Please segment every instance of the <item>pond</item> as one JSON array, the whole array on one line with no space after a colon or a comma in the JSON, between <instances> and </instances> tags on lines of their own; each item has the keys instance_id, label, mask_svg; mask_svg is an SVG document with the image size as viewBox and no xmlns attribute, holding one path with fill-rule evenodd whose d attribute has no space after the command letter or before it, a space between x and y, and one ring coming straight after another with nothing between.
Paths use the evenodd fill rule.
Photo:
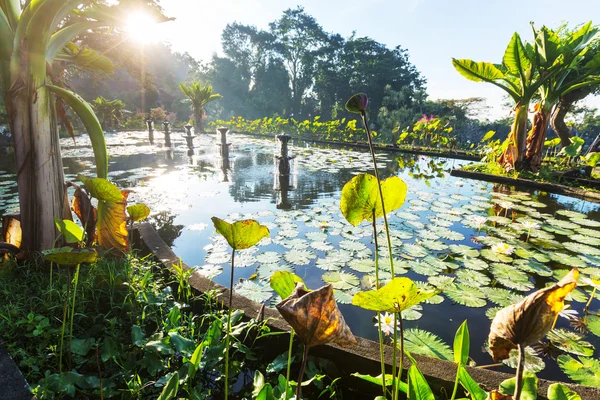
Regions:
<instances>
[{"instance_id":1,"label":"pond","mask_svg":"<svg viewBox=\"0 0 600 400\"><path fill-rule=\"evenodd\" d=\"M252 299L272 306L279 301L268 285L268 277L277 270L294 271L313 289L328 282L333 285L340 308L353 332L357 335L377 340L374 313L351 306L352 296L358 291L374 288L374 274L372 228L367 222L354 228L345 221L339 209L340 192L344 184L359 172L372 172L370 155L366 151L318 146L303 142L292 143L289 152L297 157L292 162L289 190L279 190L286 184L277 180L274 157L277 147L274 140L231 134L228 139L232 144L229 161L220 158L214 134L195 138L195 154L188 153L182 134L172 133L173 150L162 147L162 133L156 132L157 143L150 146L145 132L123 132L107 135L110 157L109 178L121 187L131 189L130 202L145 202L152 210L152 221L161 236L185 262L224 286L229 284L230 250L225 241L215 233L210 218L216 216L229 220L252 218L269 227L272 236L255 247L236 254L235 291ZM517 191L491 184L452 177L446 172L466 162L448 159L399 154L382 153L377 156L382 178L398 175L407 183L409 192L404 206L390 215L396 274L408 276L420 285L443 288L443 293L404 313L409 349L422 348L432 340L427 330L451 345L456 330L464 320L468 320L471 333L471 356L477 365L492 364L492 359L484 349L491 320L497 310L560 278L573 266L581 268L580 286L566 301L581 316L594 284L589 278L600 278L600 221L599 205L585 201L530 191ZM595 355L594 347L600 346L600 329L589 327L593 332L579 333L581 321L559 317L552 347L544 346L545 352L555 354L561 347L574 357ZM62 139L66 180L75 180L78 173L93 174L93 155L87 136L75 139ZM7 156L0 160L0 213L17 211L14 165ZM527 363L547 379L569 380L554 360L530 354ZM389 256L380 220L380 255ZM380 276L390 279L389 264L383 259ZM590 310L597 310L597 300L590 305ZM495 370L514 371L503 366Z\"/></svg>"}]
</instances>

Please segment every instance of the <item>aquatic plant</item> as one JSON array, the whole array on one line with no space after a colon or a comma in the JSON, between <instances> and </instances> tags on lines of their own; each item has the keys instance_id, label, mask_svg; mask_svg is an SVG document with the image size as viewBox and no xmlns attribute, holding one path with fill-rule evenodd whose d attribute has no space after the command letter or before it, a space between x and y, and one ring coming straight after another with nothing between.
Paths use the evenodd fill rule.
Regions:
<instances>
[{"instance_id":1,"label":"aquatic plant","mask_svg":"<svg viewBox=\"0 0 600 400\"><path fill-rule=\"evenodd\" d=\"M225 394L225 399L228 399L229 393L229 354L231 330L233 288L235 264L235 251L238 250L248 249L256 244L261 240L270 235L269 229L253 220L244 220L233 223L229 223L216 217L212 217L213 224L217 232L225 238L232 249L231 260L228 312L226 339L225 369L224 373L225 379L224 388Z\"/></svg>"}]
</instances>

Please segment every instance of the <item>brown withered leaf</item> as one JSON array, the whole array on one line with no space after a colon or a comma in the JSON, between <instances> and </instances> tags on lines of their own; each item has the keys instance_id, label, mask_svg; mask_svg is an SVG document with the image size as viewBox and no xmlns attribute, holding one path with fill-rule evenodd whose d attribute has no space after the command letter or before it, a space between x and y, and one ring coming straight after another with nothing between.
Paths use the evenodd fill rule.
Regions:
<instances>
[{"instance_id":1,"label":"brown withered leaf","mask_svg":"<svg viewBox=\"0 0 600 400\"><path fill-rule=\"evenodd\" d=\"M488 339L492 357L495 362L509 358L509 354L512 349L516 349L518 344L528 346L538 342L551 330L559 313L564 307L564 299L576 286L578 270L574 269L555 285L537 291L531 294L519 303L513 304L499 311L492 322Z\"/></svg>"},{"instance_id":2,"label":"brown withered leaf","mask_svg":"<svg viewBox=\"0 0 600 400\"><path fill-rule=\"evenodd\" d=\"M125 190L121 192L123 196L123 200L118 202L106 201L99 201L97 213L97 225L98 244L106 250L114 249L125 253L128 249L127 213L126 215L127 198L130 192Z\"/></svg>"},{"instance_id":3,"label":"brown withered leaf","mask_svg":"<svg viewBox=\"0 0 600 400\"><path fill-rule=\"evenodd\" d=\"M333 293L332 285L326 285L317 290L308 292L302 282L298 282L292 294L276 306L283 317L292 327L301 340L306 346L311 347L332 342L341 346L356 344L356 340L346 323L336 304Z\"/></svg>"},{"instance_id":4,"label":"brown withered leaf","mask_svg":"<svg viewBox=\"0 0 600 400\"><path fill-rule=\"evenodd\" d=\"M96 232L97 212L96 208L92 205L90 197L87 194L80 186L72 182L67 182L67 186L73 186L75 189L72 205L72 209L79 219L86 232L87 244L90 245L96 240Z\"/></svg>"},{"instance_id":5,"label":"brown withered leaf","mask_svg":"<svg viewBox=\"0 0 600 400\"><path fill-rule=\"evenodd\" d=\"M490 392L489 392L486 400L513 400L513 396L509 395L502 394L499 392L495 390L494 390Z\"/></svg>"},{"instance_id":6,"label":"brown withered leaf","mask_svg":"<svg viewBox=\"0 0 600 400\"><path fill-rule=\"evenodd\" d=\"M2 217L2 225L3 229L2 236L2 240L8 244L20 248L22 241L22 232L20 220L20 216L17 214L7 214Z\"/></svg>"}]
</instances>

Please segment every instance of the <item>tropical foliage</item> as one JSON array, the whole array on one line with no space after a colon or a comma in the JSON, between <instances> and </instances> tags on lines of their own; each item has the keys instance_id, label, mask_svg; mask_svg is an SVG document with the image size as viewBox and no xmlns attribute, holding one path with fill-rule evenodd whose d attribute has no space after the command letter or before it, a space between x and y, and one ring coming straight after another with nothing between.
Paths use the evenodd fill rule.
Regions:
<instances>
[{"instance_id":1,"label":"tropical foliage","mask_svg":"<svg viewBox=\"0 0 600 400\"><path fill-rule=\"evenodd\" d=\"M120 100L108 100L101 96L100 96L93 101L93 105L95 112L99 119L102 125L103 129L111 129L115 127L115 125L119 123L123 117L123 109L125 108L125 104Z\"/></svg>"},{"instance_id":2,"label":"tropical foliage","mask_svg":"<svg viewBox=\"0 0 600 400\"><path fill-rule=\"evenodd\" d=\"M223 97L220 94L212 93L213 90L211 85L204 85L199 81L197 82L193 82L189 85L185 85L184 83L180 83L180 88L181 90L189 100L191 104L194 116L195 130L198 133L204 133L203 120L205 117L205 112L204 107L209 103Z\"/></svg>"},{"instance_id":3,"label":"tropical foliage","mask_svg":"<svg viewBox=\"0 0 600 400\"><path fill-rule=\"evenodd\" d=\"M592 51L598 38L598 30L590 22L579 29L572 31L563 30L556 32L546 27L537 30L533 27L534 37L533 42L524 44L517 32L513 35L506 50L501 64L460 59L453 59L453 65L459 73L469 80L491 83L505 91L515 103L515 119L504 150L498 161L505 169L530 169L536 171L540 166L543 147L550 119L550 114L560 98L577 89L598 85L600 80L597 60L600 54ZM536 104L532 131L528 135L528 114L532 100Z\"/></svg>"}]
</instances>

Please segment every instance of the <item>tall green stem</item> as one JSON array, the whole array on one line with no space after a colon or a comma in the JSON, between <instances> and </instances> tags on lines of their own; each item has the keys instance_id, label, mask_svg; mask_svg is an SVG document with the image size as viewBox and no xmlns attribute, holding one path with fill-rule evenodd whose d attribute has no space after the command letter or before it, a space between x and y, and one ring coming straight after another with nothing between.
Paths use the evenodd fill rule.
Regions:
<instances>
[{"instance_id":1,"label":"tall green stem","mask_svg":"<svg viewBox=\"0 0 600 400\"><path fill-rule=\"evenodd\" d=\"M229 390L229 386L228 382L229 374L229 359L230 337L231 327L232 305L233 286L234 278L234 269L235 249L232 249L232 254L229 295L228 314L227 327L226 338L225 373L225 399L228 400Z\"/></svg>"},{"instance_id":2,"label":"tall green stem","mask_svg":"<svg viewBox=\"0 0 600 400\"><path fill-rule=\"evenodd\" d=\"M291 365L291 356L293 348L294 329L291 329L290 334L290 339L288 351L288 355L287 366L286 374L285 395L285 399L287 400L287 396L289 384Z\"/></svg>"},{"instance_id":3,"label":"tall green stem","mask_svg":"<svg viewBox=\"0 0 600 400\"><path fill-rule=\"evenodd\" d=\"M587 315L588 311L590 305L593 300L597 290L597 287L594 285L592 292L589 299L584 308L584 314Z\"/></svg>"},{"instance_id":4,"label":"tall green stem","mask_svg":"<svg viewBox=\"0 0 600 400\"><path fill-rule=\"evenodd\" d=\"M381 317L381 312L377 311L378 329L380 351L380 358L382 382L382 388L383 396L386 397L385 372L385 362L383 334L382 330ZM375 255L375 267L376 287L378 290L380 286L379 277L378 242L376 223L375 213L373 210L372 219L373 219L372 223L374 239Z\"/></svg>"},{"instance_id":5,"label":"tall green stem","mask_svg":"<svg viewBox=\"0 0 600 400\"><path fill-rule=\"evenodd\" d=\"M403 321L401 312L399 312L398 315L399 324L400 332L400 363L398 372L397 381L398 387L402 378L403 368L404 343L403 326ZM395 389L394 400L398 400L398 396L399 390L397 386Z\"/></svg>"},{"instance_id":6,"label":"tall green stem","mask_svg":"<svg viewBox=\"0 0 600 400\"><path fill-rule=\"evenodd\" d=\"M398 320L397 315L398 314L394 313L393 334L393 338L392 361L392 398L396 400L396 394L397 390L396 385L397 358L397 328Z\"/></svg>"},{"instance_id":7,"label":"tall green stem","mask_svg":"<svg viewBox=\"0 0 600 400\"><path fill-rule=\"evenodd\" d=\"M302 382L308 358L308 355L309 347L305 344L302 362L301 366L297 383L296 398L296 400L301 400L301 394Z\"/></svg>"},{"instance_id":8,"label":"tall green stem","mask_svg":"<svg viewBox=\"0 0 600 400\"><path fill-rule=\"evenodd\" d=\"M70 270L68 270L68 278L67 295L64 304L63 317L61 331L60 347L59 362L59 372L63 373L62 372L62 363L63 355L64 339L66 324L67 315L68 309L68 305L70 297L70 291L71 283Z\"/></svg>"},{"instance_id":9,"label":"tall green stem","mask_svg":"<svg viewBox=\"0 0 600 400\"><path fill-rule=\"evenodd\" d=\"M74 283L72 305L70 318L69 341L69 355L70 353L72 344L73 334L74 317L75 313L75 308L77 292L79 274L80 268L80 264L77 264L74 279Z\"/></svg>"},{"instance_id":10,"label":"tall green stem","mask_svg":"<svg viewBox=\"0 0 600 400\"><path fill-rule=\"evenodd\" d=\"M516 374L516 382L514 396L514 400L520 400L520 397L522 389L523 371L524 367L524 363L525 353L523 344L518 344L518 362Z\"/></svg>"},{"instance_id":11,"label":"tall green stem","mask_svg":"<svg viewBox=\"0 0 600 400\"><path fill-rule=\"evenodd\" d=\"M375 155L372 138L368 124L365 111L361 111L363 123L367 132L367 136L374 169L375 176L378 184L378 189L382 210L388 248L390 264L390 271L393 279L395 276L394 270L392 246L384 200L384 198ZM397 322L397 318L394 313L394 332L393 349L392 384L392 392L395 393L396 389L396 378L395 374L396 370L396 354L397 336L396 332ZM385 373L382 378L383 378L385 387Z\"/></svg>"}]
</instances>

